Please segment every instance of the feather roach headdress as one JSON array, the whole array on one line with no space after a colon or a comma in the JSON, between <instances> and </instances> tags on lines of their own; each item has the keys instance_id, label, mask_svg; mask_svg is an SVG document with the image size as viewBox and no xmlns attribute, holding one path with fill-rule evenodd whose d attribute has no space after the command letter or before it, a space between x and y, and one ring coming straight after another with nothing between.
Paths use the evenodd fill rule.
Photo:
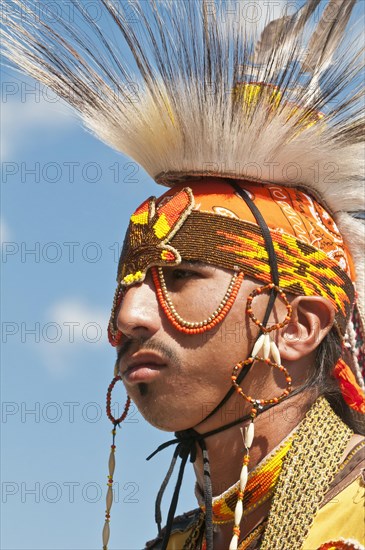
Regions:
<instances>
[{"instance_id":1,"label":"feather roach headdress","mask_svg":"<svg viewBox=\"0 0 365 550\"><path fill-rule=\"evenodd\" d=\"M256 276L277 295L283 288L295 294L324 295L336 306L336 324L342 337L348 335L360 363L365 316L364 231L365 190L363 180L364 150L361 141L363 133L363 35L351 21L355 0L306 0L293 10L293 2L255 3L238 0L99 0L96 12L91 14L80 0L71 0L51 13L45 1L15 0L3 7L3 53L13 64L56 92L78 112L85 126L101 140L137 161L156 182L173 188L159 203L153 198L142 204L133 215L118 272L118 287L113 307L114 313L128 285L142 281L148 268L155 266L154 276L158 285L157 268L179 263L182 258L193 259L197 250L203 259L234 270L235 274L219 309L201 324L182 320L160 288L161 305L176 328L193 334L219 324L241 282L237 270ZM273 356L273 365L281 364L278 352L266 333L271 304L260 327L262 333L251 354L252 362L262 349L264 357ZM215 230L216 248L204 242L186 244L195 226L205 235ZM299 212L305 232L299 237L294 224L285 221ZM243 214L234 202L228 206L230 194L242 198L248 213ZM113 314L109 330L112 344L119 343ZM206 197L215 195L227 200L219 208ZM109 496L104 546L109 538L108 515L112 503ZM114 467L114 442L110 467L110 492ZM201 178L192 191L183 185ZM269 212L263 217L256 205ZM124 417L116 420L109 414L116 427ZM185 462L192 449L184 450ZM198 439L204 454L203 438Z\"/></svg>"},{"instance_id":2,"label":"feather roach headdress","mask_svg":"<svg viewBox=\"0 0 365 550\"><path fill-rule=\"evenodd\" d=\"M320 201L332 214L356 263L358 306L364 321L364 250L363 246L364 226L357 214L364 210L365 196L363 181L362 110L363 35L348 27L355 0L308 0L292 14L286 10L286 2L280 2L278 18L270 21L277 6L266 6L233 0L100 0L95 13L90 13L79 0L72 0L52 13L46 2L15 0L3 6L3 52L14 64L53 90L78 112L86 127L106 143L134 159L159 183L173 185L190 175L206 174L278 183L303 188Z\"/></svg>"}]
</instances>

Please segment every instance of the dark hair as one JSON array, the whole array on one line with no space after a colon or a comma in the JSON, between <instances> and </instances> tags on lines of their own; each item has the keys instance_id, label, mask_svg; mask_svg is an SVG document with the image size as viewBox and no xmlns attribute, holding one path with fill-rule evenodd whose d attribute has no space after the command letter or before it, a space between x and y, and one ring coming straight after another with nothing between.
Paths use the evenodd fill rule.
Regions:
<instances>
[{"instance_id":1,"label":"dark hair","mask_svg":"<svg viewBox=\"0 0 365 550\"><path fill-rule=\"evenodd\" d=\"M326 398L337 415L356 433L365 435L365 428L363 416L355 411L347 405L342 395L339 385L332 372L335 364L341 356L342 350L341 339L337 330L333 327L317 348L316 359L316 366L306 384L306 387L312 387L317 389L318 393Z\"/></svg>"}]
</instances>

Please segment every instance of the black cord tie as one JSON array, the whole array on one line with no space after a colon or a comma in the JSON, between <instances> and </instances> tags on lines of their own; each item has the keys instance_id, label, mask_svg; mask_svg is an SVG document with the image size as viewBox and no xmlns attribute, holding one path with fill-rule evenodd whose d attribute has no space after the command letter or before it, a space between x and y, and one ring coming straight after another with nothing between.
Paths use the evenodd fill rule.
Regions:
<instances>
[{"instance_id":1,"label":"black cord tie","mask_svg":"<svg viewBox=\"0 0 365 550\"><path fill-rule=\"evenodd\" d=\"M204 487L204 497L206 513L206 519L205 523L206 531L205 530L206 544L207 548L213 549L213 521L212 498L212 487L210 471L209 455L205 443L204 439L199 441L199 444L202 451L203 459Z\"/></svg>"},{"instance_id":2,"label":"black cord tie","mask_svg":"<svg viewBox=\"0 0 365 550\"><path fill-rule=\"evenodd\" d=\"M208 450L206 448L205 439L251 419L251 415L249 414L204 434L200 434L193 429L183 431L175 433L176 438L162 444L145 459L149 460L161 451L174 444L177 444L170 466L161 486L156 499L155 508L155 517L158 528L159 536L162 536L161 529L162 519L161 508L161 504L164 492L170 480L178 457L182 459L177 480L169 510L164 534L162 543L161 550L166 550L170 538L171 532L184 472L187 461L190 454L190 462L194 463L197 455L196 448L196 443L198 443L203 453L204 475L204 501L206 512L206 534L207 550L213 550L213 534L212 491ZM274 403L258 409L257 416L277 405ZM293 391L287 398L287 401L301 392L303 388L301 387Z\"/></svg>"},{"instance_id":3,"label":"black cord tie","mask_svg":"<svg viewBox=\"0 0 365 550\"><path fill-rule=\"evenodd\" d=\"M204 486L204 498L206 513L206 534L207 550L213 550L212 491L209 457L205 442L206 438L221 432L234 426L250 419L250 415L246 415L230 423L203 434L198 433L193 429L177 432L175 434L176 438L161 444L153 453L148 456L146 460L153 458L157 453L174 444L177 444L167 473L162 483L156 498L155 507L155 520L158 526L158 532L161 537L161 527L162 521L161 504L164 493L173 473L178 457L180 457L181 461L177 479L167 518L165 530L162 543L161 550L166 550L171 533L174 518L176 510L181 486L186 464L190 456L190 463L196 462L197 452L197 442L202 452L203 460Z\"/></svg>"},{"instance_id":4,"label":"black cord tie","mask_svg":"<svg viewBox=\"0 0 365 550\"><path fill-rule=\"evenodd\" d=\"M168 514L161 550L166 550L170 536L183 477L187 461L190 455L190 462L194 463L197 455L196 442L200 441L205 436L192 429L175 433L176 439L171 440L161 445L150 455L146 458L149 460L162 450L169 446L177 443L170 466L158 493L155 504L155 519L158 526L159 535L161 535L161 525L162 521L161 504L164 492L170 480L178 457L182 458L175 487ZM211 492L211 482L210 484L210 494ZM205 443L202 448L205 448ZM212 546L209 550L212 550ZM211 508L211 500L210 505Z\"/></svg>"}]
</instances>

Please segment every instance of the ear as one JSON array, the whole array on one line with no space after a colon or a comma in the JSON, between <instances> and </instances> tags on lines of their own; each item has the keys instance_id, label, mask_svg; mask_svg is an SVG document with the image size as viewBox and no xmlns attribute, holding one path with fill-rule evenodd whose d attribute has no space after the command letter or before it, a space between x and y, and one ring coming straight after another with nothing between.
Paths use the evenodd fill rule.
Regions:
<instances>
[{"instance_id":1,"label":"ear","mask_svg":"<svg viewBox=\"0 0 365 550\"><path fill-rule=\"evenodd\" d=\"M331 329L333 325L335 314L334 306L326 298L315 296L298 296L291 302L292 310L291 322L281 331L278 342L281 358L287 361L297 361L313 352Z\"/></svg>"}]
</instances>

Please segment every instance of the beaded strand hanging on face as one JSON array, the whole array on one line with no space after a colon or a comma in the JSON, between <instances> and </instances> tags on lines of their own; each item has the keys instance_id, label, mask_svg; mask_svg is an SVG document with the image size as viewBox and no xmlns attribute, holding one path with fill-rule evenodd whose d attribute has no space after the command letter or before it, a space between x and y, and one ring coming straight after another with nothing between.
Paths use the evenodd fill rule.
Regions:
<instances>
[{"instance_id":1,"label":"beaded strand hanging on face","mask_svg":"<svg viewBox=\"0 0 365 550\"><path fill-rule=\"evenodd\" d=\"M151 270L153 281L156 288L156 292L159 303L165 314L175 329L186 334L199 334L212 329L221 322L222 322L232 307L235 301L244 278L243 272L233 274L227 290L217 309L206 319L199 322L191 322L187 321L180 316L176 310L168 293L162 267L152 267Z\"/></svg>"},{"instance_id":2,"label":"beaded strand hanging on face","mask_svg":"<svg viewBox=\"0 0 365 550\"><path fill-rule=\"evenodd\" d=\"M111 345L115 347L121 344L123 334L118 329L115 324L118 310L122 302L124 296L127 290L120 284L118 284L117 288L114 295L111 313L111 315L108 326L108 338Z\"/></svg>"},{"instance_id":3,"label":"beaded strand hanging on face","mask_svg":"<svg viewBox=\"0 0 365 550\"><path fill-rule=\"evenodd\" d=\"M110 513L113 501L113 479L115 468L115 450L116 448L115 443L116 429L125 419L127 417L131 401L129 396L128 396L122 415L116 419L111 412L111 397L112 391L116 383L122 380L119 375L114 377L107 390L106 407L106 412L109 419L113 424L111 449L109 457L108 467L109 471L107 484L108 488L106 498L106 505L105 520L102 535L103 550L107 550L110 536Z\"/></svg>"}]
</instances>

